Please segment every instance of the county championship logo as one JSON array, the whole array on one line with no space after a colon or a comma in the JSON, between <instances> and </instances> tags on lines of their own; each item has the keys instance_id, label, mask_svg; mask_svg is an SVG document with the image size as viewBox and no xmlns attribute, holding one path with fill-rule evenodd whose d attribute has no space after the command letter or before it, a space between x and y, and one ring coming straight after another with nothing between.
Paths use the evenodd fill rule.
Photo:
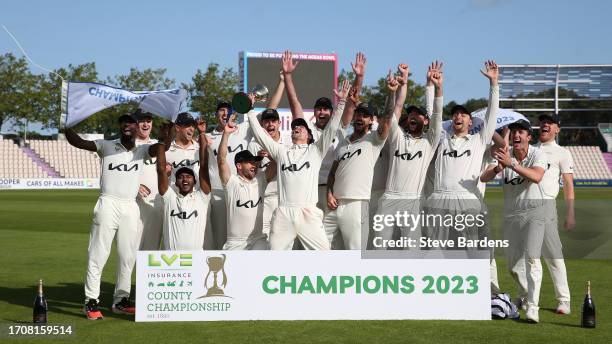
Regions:
<instances>
[{"instance_id":1,"label":"county championship logo","mask_svg":"<svg viewBox=\"0 0 612 344\"><path fill-rule=\"evenodd\" d=\"M223 288L227 287L227 276L224 268L226 260L226 255L221 253L221 256L211 256L207 257L206 261L208 265L209 270L204 279L204 286L207 290L206 294L199 298L216 297L231 297L226 295L225 294ZM222 277L221 286L219 286L218 279L219 272ZM210 288L208 286L211 275L213 279L212 284Z\"/></svg>"}]
</instances>

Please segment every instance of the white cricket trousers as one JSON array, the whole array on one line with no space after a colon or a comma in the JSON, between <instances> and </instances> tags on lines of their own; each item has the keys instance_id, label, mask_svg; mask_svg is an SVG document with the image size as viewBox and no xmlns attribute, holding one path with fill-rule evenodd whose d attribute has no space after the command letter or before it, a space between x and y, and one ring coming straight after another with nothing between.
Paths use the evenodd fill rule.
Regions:
<instances>
[{"instance_id":1,"label":"white cricket trousers","mask_svg":"<svg viewBox=\"0 0 612 344\"><path fill-rule=\"evenodd\" d=\"M139 212L140 214L138 224L139 246L139 250L160 250L164 218L163 217L163 200L160 194L156 194L153 199L143 199L138 197L136 202L139 208Z\"/></svg>"},{"instance_id":2,"label":"white cricket trousers","mask_svg":"<svg viewBox=\"0 0 612 344\"><path fill-rule=\"evenodd\" d=\"M421 199L414 195L403 198L397 198L397 196L385 193L379 200L377 212L375 216L379 218L390 216L395 216L398 214L419 215L421 210ZM419 242L422 233L422 229L419 223L410 223L409 226L399 226L394 222L394 226L385 226L383 221L379 221L375 225L373 222L373 238L381 237L383 241L391 240L399 234L403 238L409 238ZM381 246L372 246L376 250L387 250L391 248ZM414 248L407 247L403 250L420 250L418 247Z\"/></svg>"},{"instance_id":3,"label":"white cricket trousers","mask_svg":"<svg viewBox=\"0 0 612 344\"><path fill-rule=\"evenodd\" d=\"M526 276L526 288L527 304L528 308L534 308L538 310L539 299L542 277L542 267L540 261L542 246L547 220L542 216L543 212L543 207L525 211L520 213L505 217L503 225L504 238L508 240L510 246L506 248L508 268L513 278L517 282L519 296L525 297L525 285L521 285L523 276Z\"/></svg>"},{"instance_id":4,"label":"white cricket trousers","mask_svg":"<svg viewBox=\"0 0 612 344\"><path fill-rule=\"evenodd\" d=\"M271 250L292 250L296 236L306 250L330 250L330 245L323 227L323 211L314 205L309 206L299 207L291 207L281 206L277 208L272 217L272 226L270 236L270 246Z\"/></svg>"},{"instance_id":5,"label":"white cricket trousers","mask_svg":"<svg viewBox=\"0 0 612 344\"><path fill-rule=\"evenodd\" d=\"M212 189L210 202L211 206L209 213L210 215L210 226L205 230L209 232L212 230L212 234L215 250L221 250L227 239L227 214L225 200L225 192L221 189ZM207 237L205 234L205 241L210 235Z\"/></svg>"},{"instance_id":6,"label":"white cricket trousers","mask_svg":"<svg viewBox=\"0 0 612 344\"><path fill-rule=\"evenodd\" d=\"M262 235L255 238L228 238L226 242L223 247L223 250L270 250L269 243L265 235Z\"/></svg>"},{"instance_id":7,"label":"white cricket trousers","mask_svg":"<svg viewBox=\"0 0 612 344\"><path fill-rule=\"evenodd\" d=\"M550 273L556 298L560 302L570 302L570 292L568 283L566 267L564 261L562 251L562 244L559 236L558 227L558 220L555 201L547 201L546 206L549 206L549 211L545 214L550 216L546 224L542 248L542 255ZM517 263L516 270L520 272L518 276L519 284L519 296L526 297L527 293L527 278L525 268L524 260L521 260Z\"/></svg>"},{"instance_id":8,"label":"white cricket trousers","mask_svg":"<svg viewBox=\"0 0 612 344\"><path fill-rule=\"evenodd\" d=\"M369 212L368 208L369 200L343 199L338 199L338 206L335 210L331 210L324 216L324 226L328 240L333 247L332 243L335 235L340 232L343 242L344 249L355 250L361 249L362 245L362 238L361 234L363 226L369 224Z\"/></svg>"},{"instance_id":9,"label":"white cricket trousers","mask_svg":"<svg viewBox=\"0 0 612 344\"><path fill-rule=\"evenodd\" d=\"M112 303L119 303L123 297L129 297L131 286L131 277L139 242L137 226L139 218L139 209L135 200L123 200L109 196L101 195L98 200L94 209L93 222L91 228L88 252L88 264L85 285L85 292L86 300L99 298L102 272L111 251L113 239L116 233L116 242L118 261L115 290Z\"/></svg>"},{"instance_id":10,"label":"white cricket trousers","mask_svg":"<svg viewBox=\"0 0 612 344\"><path fill-rule=\"evenodd\" d=\"M271 194L266 194L264 197L264 206L262 218L263 223L262 226L262 232L269 237L271 229L272 220L272 216L274 212L278 206L278 197L279 197L278 193L273 193Z\"/></svg>"}]
</instances>

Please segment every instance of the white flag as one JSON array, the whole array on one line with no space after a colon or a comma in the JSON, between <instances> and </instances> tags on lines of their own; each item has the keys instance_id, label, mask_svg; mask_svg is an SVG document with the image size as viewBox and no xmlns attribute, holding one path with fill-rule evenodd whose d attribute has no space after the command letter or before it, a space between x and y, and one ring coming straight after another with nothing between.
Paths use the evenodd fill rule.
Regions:
<instances>
[{"instance_id":1,"label":"white flag","mask_svg":"<svg viewBox=\"0 0 612 344\"><path fill-rule=\"evenodd\" d=\"M130 91L98 83L88 82L62 82L62 88L61 107L62 113L60 122L60 126L68 128L77 124L94 114L104 109L120 104L131 102L137 102L142 110L167 119L171 121L174 121L186 99L187 95L187 91L183 89L175 89L155 91Z\"/></svg>"},{"instance_id":2,"label":"white flag","mask_svg":"<svg viewBox=\"0 0 612 344\"><path fill-rule=\"evenodd\" d=\"M514 111L507 109L499 108L496 118L496 129L498 129L508 125L522 119L530 122L524 115ZM470 134L475 134L481 131L484 126L484 117L485 117L487 108L483 108L472 112L472 125L469 131ZM450 133L452 132L452 120L448 120L443 122L443 129Z\"/></svg>"}]
</instances>

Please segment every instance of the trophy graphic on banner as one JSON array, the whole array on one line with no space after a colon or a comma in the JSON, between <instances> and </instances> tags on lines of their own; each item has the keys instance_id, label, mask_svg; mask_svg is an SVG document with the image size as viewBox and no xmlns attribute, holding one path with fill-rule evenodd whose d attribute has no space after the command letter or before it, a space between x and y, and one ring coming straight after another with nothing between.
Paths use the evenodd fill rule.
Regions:
<instances>
[{"instance_id":1,"label":"trophy graphic on banner","mask_svg":"<svg viewBox=\"0 0 612 344\"><path fill-rule=\"evenodd\" d=\"M227 284L227 276L224 269L224 265L226 260L226 255L222 254L221 256L211 256L207 257L206 261L209 267L209 270L204 280L204 287L207 288L207 294L202 297L225 296L223 289ZM208 289L208 280L212 272L213 278L212 286ZM222 274L222 278L221 287L219 286L218 281L218 275L220 271Z\"/></svg>"},{"instance_id":2,"label":"trophy graphic on banner","mask_svg":"<svg viewBox=\"0 0 612 344\"><path fill-rule=\"evenodd\" d=\"M232 107L235 111L239 113L244 114L248 113L254 106L253 102L252 102L247 93L239 92L234 95L232 99ZM268 88L265 85L257 84L249 93L255 95L255 103L260 102L266 102L269 92Z\"/></svg>"}]
</instances>

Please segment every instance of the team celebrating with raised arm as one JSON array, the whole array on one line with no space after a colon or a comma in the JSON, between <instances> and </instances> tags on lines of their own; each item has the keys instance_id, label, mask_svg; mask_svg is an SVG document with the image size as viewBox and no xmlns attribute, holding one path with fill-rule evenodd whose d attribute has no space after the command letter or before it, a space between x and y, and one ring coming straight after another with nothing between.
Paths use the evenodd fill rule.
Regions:
<instances>
[{"instance_id":1,"label":"team celebrating with raised arm","mask_svg":"<svg viewBox=\"0 0 612 344\"><path fill-rule=\"evenodd\" d=\"M533 134L529 121L517 121L504 129L505 139L496 132L496 117L499 107L499 69L495 61L486 61L482 74L489 80L488 106L479 132L472 132L472 114L462 106L452 107L450 129L443 130L443 63L435 60L426 70L425 107L407 102L410 67L400 62L395 73L389 71L385 86L386 100L383 110L359 100L367 63L364 53L358 53L351 65L355 78L352 84L345 79L334 92L334 100L322 96L313 103L314 120L306 118L295 87L293 73L299 64L288 50L282 56L277 88L264 111L250 110L238 124L230 102L220 101L216 109L217 126L207 133L207 123L183 111L174 122L160 126L158 140L150 138L153 114L141 111L119 117L120 139L86 141L69 128L64 132L70 145L97 153L101 157L101 189L91 229L85 291L85 314L92 320L104 318L98 307L101 275L116 235L119 266L112 309L115 313L134 314L134 304L129 300L131 276L137 250L275 250L386 249L429 250L420 246L398 246L398 236L414 240L481 240L484 234L475 225L458 231L452 224L423 225L420 221L407 226L393 222L373 227L372 217L385 218L399 213L451 215L487 213L483 203L485 183L501 174L504 194L503 236L509 243L507 265L518 286L517 305L526 307L528 321L538 322L539 294L542 277L540 257L544 257L552 276L558 303L557 313L569 314L569 291L557 225L555 201L562 178L568 211L565 228L574 227L573 163L569 152L555 143L561 126L558 116L540 115L540 144L530 145ZM281 117L276 109L285 91L291 109L290 136L281 133ZM496 267L492 259L492 293L498 293ZM248 95L253 104L256 96Z\"/></svg>"}]
</instances>

